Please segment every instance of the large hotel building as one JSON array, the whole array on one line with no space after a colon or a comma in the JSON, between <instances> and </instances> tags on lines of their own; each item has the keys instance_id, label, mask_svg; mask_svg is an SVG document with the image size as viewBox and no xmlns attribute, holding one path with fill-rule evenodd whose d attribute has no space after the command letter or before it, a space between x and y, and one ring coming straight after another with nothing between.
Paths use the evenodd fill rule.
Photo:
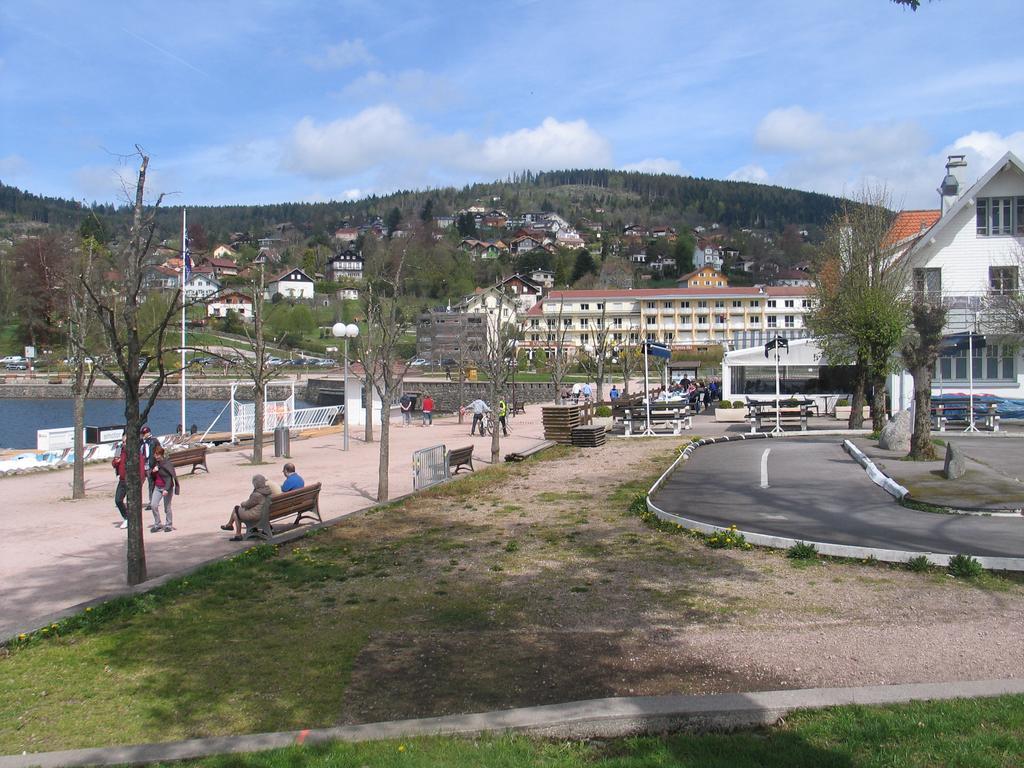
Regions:
<instances>
[{"instance_id":1,"label":"large hotel building","mask_svg":"<svg viewBox=\"0 0 1024 768\"><path fill-rule=\"evenodd\" d=\"M811 308L812 288L805 286L767 286L729 287L719 272L699 270L677 288L578 290L552 291L522 316L523 347L553 349L560 341L565 347L582 348L595 344L602 327L608 327L610 344L636 344L645 339L679 348L724 345L731 349L755 346L777 335L789 338L801 338L809 336L804 320Z\"/></svg>"}]
</instances>

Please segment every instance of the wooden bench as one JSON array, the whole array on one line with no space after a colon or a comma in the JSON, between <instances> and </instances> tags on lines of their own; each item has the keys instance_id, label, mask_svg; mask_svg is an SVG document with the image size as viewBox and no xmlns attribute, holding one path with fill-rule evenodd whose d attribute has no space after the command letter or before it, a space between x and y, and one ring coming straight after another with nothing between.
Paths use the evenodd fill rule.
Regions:
<instances>
[{"instance_id":1,"label":"wooden bench","mask_svg":"<svg viewBox=\"0 0 1024 768\"><path fill-rule=\"evenodd\" d=\"M679 435L683 429L692 429L692 415L688 404L670 409L652 407L650 414L650 428L654 431L667 427L671 429L671 434ZM624 410L623 422L625 436L631 436L635 433L643 434L647 427L647 409L641 406L636 408L629 408Z\"/></svg>"},{"instance_id":2,"label":"wooden bench","mask_svg":"<svg viewBox=\"0 0 1024 768\"><path fill-rule=\"evenodd\" d=\"M168 453L167 455L172 465L176 468L191 465L192 468L190 474L194 474L199 466L203 467L204 471L209 472L206 460L207 446L203 445L193 447Z\"/></svg>"},{"instance_id":3,"label":"wooden bench","mask_svg":"<svg viewBox=\"0 0 1024 768\"><path fill-rule=\"evenodd\" d=\"M475 471L472 461L473 457L473 446L467 446L456 449L452 449L448 451L448 465L452 475L457 474L463 467L468 467L469 471Z\"/></svg>"},{"instance_id":4,"label":"wooden bench","mask_svg":"<svg viewBox=\"0 0 1024 768\"><path fill-rule=\"evenodd\" d=\"M319 510L318 499L322 484L318 482L301 488L272 496L266 514L261 519L257 528L250 527L246 538L257 538L268 539L274 535L273 522L292 515L296 515L292 525L297 525L307 513L319 522L323 522Z\"/></svg>"},{"instance_id":5,"label":"wooden bench","mask_svg":"<svg viewBox=\"0 0 1024 768\"><path fill-rule=\"evenodd\" d=\"M939 401L933 401L931 409L931 417L934 428L941 432L946 431L946 426L951 422L970 424L968 413L970 406L970 398L954 399L947 398ZM998 413L998 405L994 403L987 403L975 401L973 411L975 425L995 432L999 430L1000 417Z\"/></svg>"}]
</instances>

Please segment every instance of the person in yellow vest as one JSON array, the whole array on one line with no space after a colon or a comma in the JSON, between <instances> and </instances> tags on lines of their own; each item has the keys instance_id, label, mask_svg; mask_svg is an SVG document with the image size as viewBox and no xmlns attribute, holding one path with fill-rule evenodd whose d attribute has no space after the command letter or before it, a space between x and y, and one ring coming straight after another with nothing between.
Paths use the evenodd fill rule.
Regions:
<instances>
[{"instance_id":1,"label":"person in yellow vest","mask_svg":"<svg viewBox=\"0 0 1024 768\"><path fill-rule=\"evenodd\" d=\"M508 407L504 397L498 400L497 409L497 414L499 423L502 429L503 435L507 437L508 433L506 420L508 413Z\"/></svg>"}]
</instances>

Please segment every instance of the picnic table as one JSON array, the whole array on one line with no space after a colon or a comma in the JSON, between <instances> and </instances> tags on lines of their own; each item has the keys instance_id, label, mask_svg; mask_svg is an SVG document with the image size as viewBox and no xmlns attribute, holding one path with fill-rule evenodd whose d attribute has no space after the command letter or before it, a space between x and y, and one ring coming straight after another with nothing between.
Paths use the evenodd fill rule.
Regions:
<instances>
[{"instance_id":1,"label":"picnic table","mask_svg":"<svg viewBox=\"0 0 1024 768\"><path fill-rule=\"evenodd\" d=\"M946 425L950 422L970 424L971 401L969 397L944 397L932 400L931 413L933 427L942 432L946 431ZM976 426L983 427L994 432L999 430L1000 417L998 413L998 405L994 402L984 402L977 396L973 403L973 420Z\"/></svg>"},{"instance_id":2,"label":"picnic table","mask_svg":"<svg viewBox=\"0 0 1024 768\"><path fill-rule=\"evenodd\" d=\"M774 429L776 425L799 425L801 431L808 431L808 418L812 410L816 411L816 403L813 399L796 400L788 399L779 401L777 406L776 401L756 401L747 399L748 417L751 427L750 434L760 432L767 424L769 429Z\"/></svg>"}]
</instances>

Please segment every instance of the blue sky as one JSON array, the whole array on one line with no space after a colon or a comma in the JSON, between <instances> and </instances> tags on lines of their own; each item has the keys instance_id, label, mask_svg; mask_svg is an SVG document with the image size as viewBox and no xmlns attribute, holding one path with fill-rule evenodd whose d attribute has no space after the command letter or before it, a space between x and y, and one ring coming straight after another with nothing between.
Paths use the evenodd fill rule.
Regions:
<instances>
[{"instance_id":1,"label":"blue sky","mask_svg":"<svg viewBox=\"0 0 1024 768\"><path fill-rule=\"evenodd\" d=\"M886 183L896 207L934 207L946 153L966 152L972 181L1009 148L1024 156L1024 58L1019 45L1024 8L1019 0L934 0L913 13L885 0L803 0L688 2L404 2L277 2L273 0L90 2L9 0L0 7L0 180L35 192L85 200L118 201L122 195L119 175L131 176L132 164L121 159L139 143L152 157L151 191L173 192L172 205L337 200L390 191L492 180L524 168L613 167L751 180L831 193L853 192L865 183Z\"/></svg>"}]
</instances>

